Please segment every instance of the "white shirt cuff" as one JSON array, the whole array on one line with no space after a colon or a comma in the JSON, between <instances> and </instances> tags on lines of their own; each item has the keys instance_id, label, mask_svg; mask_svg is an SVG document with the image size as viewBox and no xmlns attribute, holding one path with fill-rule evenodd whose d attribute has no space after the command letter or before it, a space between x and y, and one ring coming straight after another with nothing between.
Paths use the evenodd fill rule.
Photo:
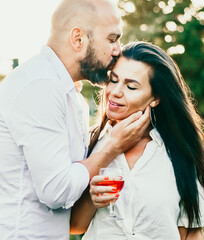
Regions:
<instances>
[{"instance_id":1,"label":"white shirt cuff","mask_svg":"<svg viewBox=\"0 0 204 240\"><path fill-rule=\"evenodd\" d=\"M87 187L89 183L90 178L88 169L82 164L80 162L76 162L72 164L72 173L71 171L72 177L72 183L74 186L70 187L73 189L69 192L73 192L74 191L75 193L67 202L64 206L64 208L68 209L73 206L75 202L79 199L84 191Z\"/></svg>"}]
</instances>

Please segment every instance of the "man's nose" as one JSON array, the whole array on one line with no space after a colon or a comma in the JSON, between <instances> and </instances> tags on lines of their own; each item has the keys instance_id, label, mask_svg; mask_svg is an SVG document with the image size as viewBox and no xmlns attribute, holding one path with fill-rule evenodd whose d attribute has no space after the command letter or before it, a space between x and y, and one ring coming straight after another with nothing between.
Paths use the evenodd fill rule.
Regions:
<instances>
[{"instance_id":1,"label":"man's nose","mask_svg":"<svg viewBox=\"0 0 204 240\"><path fill-rule=\"evenodd\" d=\"M119 40L117 40L114 44L113 50L113 54L111 55L115 56L119 56L119 55L121 51L120 44Z\"/></svg>"}]
</instances>

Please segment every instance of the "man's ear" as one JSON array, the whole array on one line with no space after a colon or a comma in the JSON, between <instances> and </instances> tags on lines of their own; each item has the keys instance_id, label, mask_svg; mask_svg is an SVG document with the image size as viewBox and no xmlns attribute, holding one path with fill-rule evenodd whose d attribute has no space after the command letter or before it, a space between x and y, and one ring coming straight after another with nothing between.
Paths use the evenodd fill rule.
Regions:
<instances>
[{"instance_id":1,"label":"man's ear","mask_svg":"<svg viewBox=\"0 0 204 240\"><path fill-rule=\"evenodd\" d=\"M84 33L82 29L78 27L74 27L70 32L70 41L72 48L76 51L80 51L82 47L82 38L84 35Z\"/></svg>"},{"instance_id":2,"label":"man's ear","mask_svg":"<svg viewBox=\"0 0 204 240\"><path fill-rule=\"evenodd\" d=\"M155 98L150 104L150 108L151 106L152 108L157 106L160 102L160 99L159 98Z\"/></svg>"}]
</instances>

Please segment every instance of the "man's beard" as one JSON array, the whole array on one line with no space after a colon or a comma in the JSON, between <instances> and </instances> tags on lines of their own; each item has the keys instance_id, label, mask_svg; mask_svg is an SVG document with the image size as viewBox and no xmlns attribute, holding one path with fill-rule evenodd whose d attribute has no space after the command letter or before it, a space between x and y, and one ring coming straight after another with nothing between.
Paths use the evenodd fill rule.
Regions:
<instances>
[{"instance_id":1,"label":"man's beard","mask_svg":"<svg viewBox=\"0 0 204 240\"><path fill-rule=\"evenodd\" d=\"M80 72L82 77L90 81L94 84L102 84L106 82L107 80L107 71L111 69L112 69L116 62L117 58L115 57L113 57L112 61L106 66L99 60L98 60L96 56L95 49L91 47L91 44L89 44L85 58L79 61L80 67Z\"/></svg>"}]
</instances>

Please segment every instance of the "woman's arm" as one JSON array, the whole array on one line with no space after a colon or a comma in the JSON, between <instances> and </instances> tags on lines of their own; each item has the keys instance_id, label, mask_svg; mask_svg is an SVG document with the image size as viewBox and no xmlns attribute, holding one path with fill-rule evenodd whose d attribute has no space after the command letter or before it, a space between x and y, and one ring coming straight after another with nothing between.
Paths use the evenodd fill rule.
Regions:
<instances>
[{"instance_id":1,"label":"woman's arm","mask_svg":"<svg viewBox=\"0 0 204 240\"><path fill-rule=\"evenodd\" d=\"M71 213L70 228L70 233L73 234L80 234L84 233L87 229L97 209L97 208L101 208L106 207L110 204L111 201L116 201L118 197L118 194L114 194L104 195L104 193L113 192L116 190L111 187L98 186L98 182L102 181L107 180L107 176L96 176L94 177L93 177L90 183L90 191L86 190L81 197L75 204L72 209Z\"/></svg>"},{"instance_id":2,"label":"woman's arm","mask_svg":"<svg viewBox=\"0 0 204 240\"><path fill-rule=\"evenodd\" d=\"M87 229L95 213L96 209L96 207L94 206L92 201L88 190L86 190L81 197L75 204L72 208L71 212L70 229L70 234L80 234L84 233Z\"/></svg>"},{"instance_id":3,"label":"woman's arm","mask_svg":"<svg viewBox=\"0 0 204 240\"><path fill-rule=\"evenodd\" d=\"M202 232L202 228L199 228L191 229L188 235L187 233L188 229L184 227L179 227L179 231L181 239L182 240L204 240L204 236Z\"/></svg>"}]
</instances>

